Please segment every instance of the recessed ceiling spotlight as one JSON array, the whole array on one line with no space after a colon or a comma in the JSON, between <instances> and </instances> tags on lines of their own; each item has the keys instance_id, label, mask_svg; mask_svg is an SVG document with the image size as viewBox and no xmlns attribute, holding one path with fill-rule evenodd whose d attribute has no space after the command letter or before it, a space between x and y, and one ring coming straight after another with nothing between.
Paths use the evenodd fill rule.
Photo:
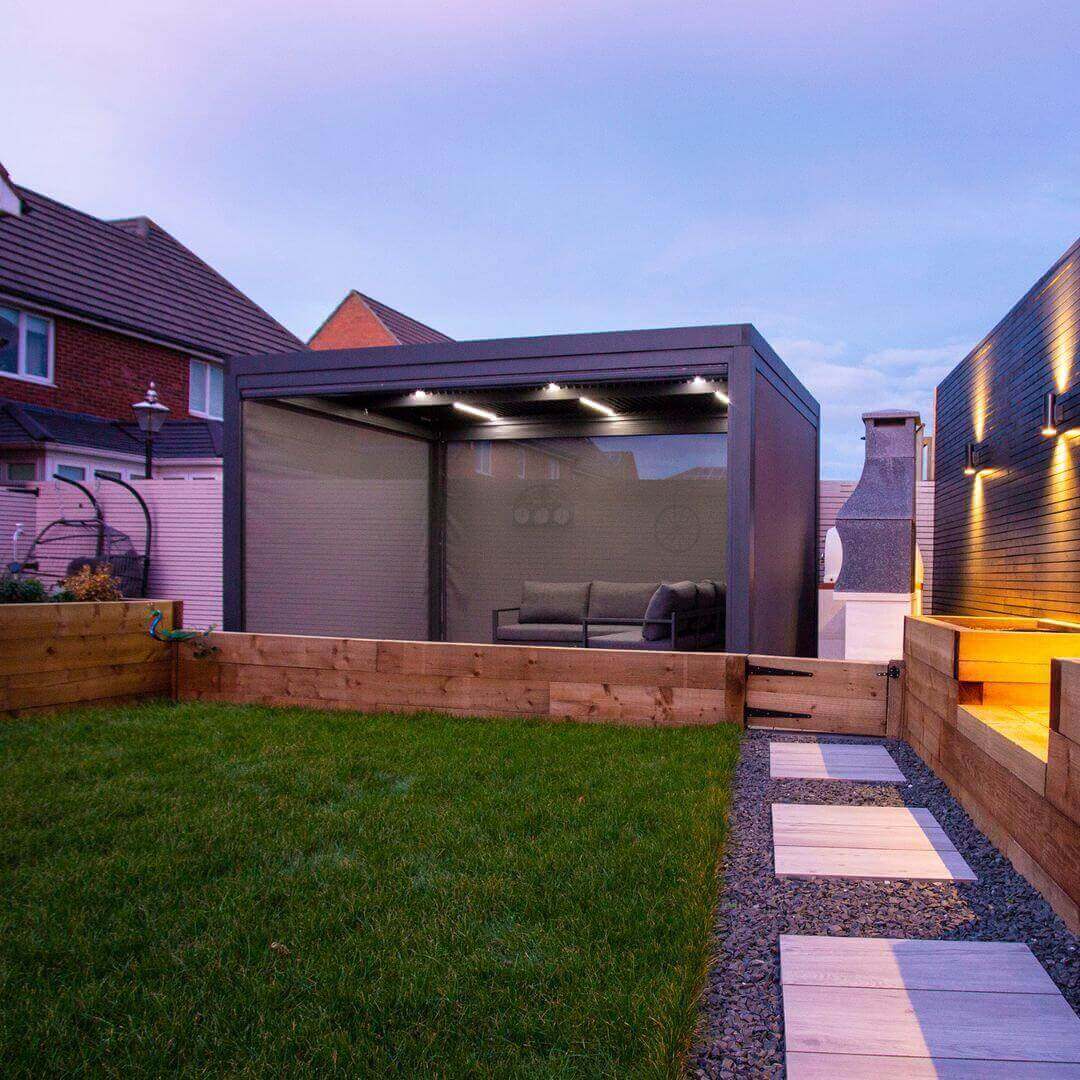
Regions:
<instances>
[{"instance_id":1,"label":"recessed ceiling spotlight","mask_svg":"<svg viewBox=\"0 0 1080 1080\"><path fill-rule=\"evenodd\" d=\"M583 405L592 409L609 417L613 417L617 415L614 409L606 405L587 397L580 397L579 400Z\"/></svg>"},{"instance_id":2,"label":"recessed ceiling spotlight","mask_svg":"<svg viewBox=\"0 0 1080 1080\"><path fill-rule=\"evenodd\" d=\"M471 405L462 402L454 401L452 406L457 410L493 422L498 421L499 417L494 413L488 410Z\"/></svg>"},{"instance_id":3,"label":"recessed ceiling spotlight","mask_svg":"<svg viewBox=\"0 0 1080 1080\"><path fill-rule=\"evenodd\" d=\"M421 399L425 398L429 396L428 392L422 389L418 389L414 391L412 396L417 399Z\"/></svg>"},{"instance_id":4,"label":"recessed ceiling spotlight","mask_svg":"<svg viewBox=\"0 0 1080 1080\"><path fill-rule=\"evenodd\" d=\"M559 392L562 388L557 383L551 382L547 384L545 389L549 392Z\"/></svg>"},{"instance_id":5,"label":"recessed ceiling spotlight","mask_svg":"<svg viewBox=\"0 0 1080 1080\"><path fill-rule=\"evenodd\" d=\"M691 385L698 387L702 387L706 385L706 380L699 375L693 377L691 381Z\"/></svg>"}]
</instances>

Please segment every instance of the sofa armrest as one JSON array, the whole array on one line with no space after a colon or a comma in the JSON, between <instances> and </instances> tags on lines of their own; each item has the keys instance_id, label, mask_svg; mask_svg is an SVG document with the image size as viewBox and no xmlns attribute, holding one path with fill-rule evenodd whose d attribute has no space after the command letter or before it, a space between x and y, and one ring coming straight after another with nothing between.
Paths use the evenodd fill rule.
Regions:
<instances>
[{"instance_id":1,"label":"sofa armrest","mask_svg":"<svg viewBox=\"0 0 1080 1080\"><path fill-rule=\"evenodd\" d=\"M497 633L500 623L500 615L511 612L516 612L520 613L520 607L506 607L502 608L497 608L492 610L492 642L497 641Z\"/></svg>"}]
</instances>

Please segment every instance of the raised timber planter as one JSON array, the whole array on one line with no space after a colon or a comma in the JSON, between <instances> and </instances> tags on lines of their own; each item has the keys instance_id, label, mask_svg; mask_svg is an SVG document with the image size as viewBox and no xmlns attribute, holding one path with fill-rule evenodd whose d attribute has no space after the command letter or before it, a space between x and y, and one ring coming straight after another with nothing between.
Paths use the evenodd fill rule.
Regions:
<instances>
[{"instance_id":1,"label":"raised timber planter","mask_svg":"<svg viewBox=\"0 0 1080 1080\"><path fill-rule=\"evenodd\" d=\"M182 602L141 600L95 603L0 604L0 715L13 716L90 704L103 704L149 697L172 696L175 664L172 646L149 637L150 612L155 608L162 610L164 628L181 625Z\"/></svg>"},{"instance_id":2,"label":"raised timber planter","mask_svg":"<svg viewBox=\"0 0 1080 1080\"><path fill-rule=\"evenodd\" d=\"M1080 929L1080 796L1077 789L1080 758L1080 663L1065 658L1080 657L1080 627L1035 618L908 617L905 626L905 692L901 733L928 765L942 778L984 832L1030 882L1043 893L1074 931Z\"/></svg>"}]
</instances>

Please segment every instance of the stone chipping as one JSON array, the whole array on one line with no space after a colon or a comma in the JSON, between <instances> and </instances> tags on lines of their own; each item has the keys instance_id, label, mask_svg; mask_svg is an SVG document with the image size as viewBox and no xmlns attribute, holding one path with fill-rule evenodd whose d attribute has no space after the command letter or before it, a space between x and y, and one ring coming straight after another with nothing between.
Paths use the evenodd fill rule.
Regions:
<instances>
[{"instance_id":1,"label":"stone chipping","mask_svg":"<svg viewBox=\"0 0 1080 1080\"><path fill-rule=\"evenodd\" d=\"M783 1019L779 961L779 935L792 934L1025 942L1076 1011L1080 1011L1080 943L1040 895L984 837L946 787L904 742L751 730L744 738L733 791L729 834L723 860L709 971L702 993L698 1026L687 1061L686 1076L701 1080L784 1077ZM929 809L978 877L977 883L778 879L773 870L770 806L775 802L845 805L921 806ZM774 740L886 745L907 779L906 784L769 779L769 743Z\"/></svg>"}]
</instances>

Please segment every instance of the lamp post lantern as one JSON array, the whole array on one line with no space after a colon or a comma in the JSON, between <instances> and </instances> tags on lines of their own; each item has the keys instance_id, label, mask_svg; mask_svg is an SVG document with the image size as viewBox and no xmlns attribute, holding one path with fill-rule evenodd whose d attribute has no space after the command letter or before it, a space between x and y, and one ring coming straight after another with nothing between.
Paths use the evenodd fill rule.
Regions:
<instances>
[{"instance_id":1,"label":"lamp post lantern","mask_svg":"<svg viewBox=\"0 0 1080 1080\"><path fill-rule=\"evenodd\" d=\"M145 440L145 478L152 479L152 452L153 436L160 431L170 411L168 407L161 403L154 384L151 380L144 399L132 404L131 408L135 413L139 428L143 432Z\"/></svg>"}]
</instances>

